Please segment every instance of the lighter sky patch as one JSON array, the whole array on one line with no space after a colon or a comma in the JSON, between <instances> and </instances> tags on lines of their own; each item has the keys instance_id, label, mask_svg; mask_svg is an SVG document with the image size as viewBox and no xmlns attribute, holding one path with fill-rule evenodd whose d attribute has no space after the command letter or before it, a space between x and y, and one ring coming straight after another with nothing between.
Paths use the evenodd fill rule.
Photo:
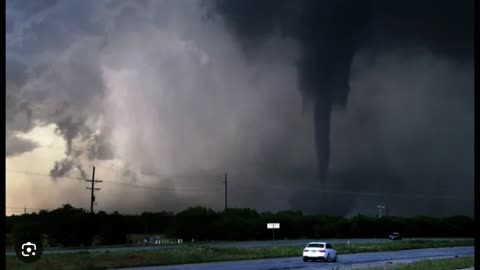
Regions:
<instances>
[{"instance_id":1,"label":"lighter sky patch","mask_svg":"<svg viewBox=\"0 0 480 270\"><path fill-rule=\"evenodd\" d=\"M65 158L65 142L62 137L55 133L55 125L52 124L44 126L37 126L27 133L18 133L18 137L30 140L36 142L39 146L30 152L26 152L16 156L10 157L6 157L6 211L7 215L14 214L14 210L7 207L21 207L46 208L53 207L53 205L46 205L41 203L45 197L49 197L51 193L55 193L59 187L47 176L39 176L42 175L48 175L50 170L56 161ZM26 173L40 174L38 175L31 175Z\"/></svg>"}]
</instances>

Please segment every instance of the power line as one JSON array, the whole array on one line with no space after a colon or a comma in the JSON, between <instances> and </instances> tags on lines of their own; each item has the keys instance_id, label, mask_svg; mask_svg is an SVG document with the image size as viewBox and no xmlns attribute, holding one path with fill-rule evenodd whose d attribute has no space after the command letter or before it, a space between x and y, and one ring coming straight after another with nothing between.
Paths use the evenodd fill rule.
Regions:
<instances>
[{"instance_id":1,"label":"power line","mask_svg":"<svg viewBox=\"0 0 480 270\"><path fill-rule=\"evenodd\" d=\"M71 177L66 176L56 177L49 175L41 173L32 172L28 171L24 171L9 169L8 169L5 171L22 174L36 176L52 178L57 179L69 179L82 181L84 180L83 178Z\"/></svg>"},{"instance_id":2,"label":"power line","mask_svg":"<svg viewBox=\"0 0 480 270\"><path fill-rule=\"evenodd\" d=\"M444 196L432 194L418 193L417 194L413 193L404 194L400 193L377 193L373 192L353 191L345 191L329 189L326 189L323 187L312 185L301 185L309 190L311 190L320 193L327 193L349 195L371 196L374 197L393 197L416 198L444 199L458 200L463 201L473 201L473 199L464 198L449 196ZM282 189L289 190L298 189L298 186L280 186L276 185L262 186L245 185L240 183L238 188L242 188L257 189L271 189L269 188L278 189Z\"/></svg>"},{"instance_id":3,"label":"power line","mask_svg":"<svg viewBox=\"0 0 480 270\"><path fill-rule=\"evenodd\" d=\"M327 189L326 188L314 185L301 185L306 189L320 193L327 193L349 195L380 197L396 197L407 198L430 199L444 199L464 201L473 201L473 199L462 197L446 196L434 194L422 193L385 193L341 190ZM211 193L203 188L172 188L144 185L108 180L102 180L106 183L127 186L137 188L141 188L154 191L174 191L192 191L206 193ZM241 182L236 184L237 189L245 189L256 190L261 189L265 190L270 189L276 189L291 190L298 189L298 186L286 186L288 185L281 186L277 185L261 186L242 183ZM43 174L13 170L6 170L9 171L31 175L52 178L51 176ZM60 179L62 178L77 180L83 180L82 178L64 177L55 177Z\"/></svg>"},{"instance_id":4,"label":"power line","mask_svg":"<svg viewBox=\"0 0 480 270\"><path fill-rule=\"evenodd\" d=\"M42 211L49 211L49 209L32 208L26 207L6 207L6 212L17 214L30 214Z\"/></svg>"},{"instance_id":5,"label":"power line","mask_svg":"<svg viewBox=\"0 0 480 270\"><path fill-rule=\"evenodd\" d=\"M120 185L125 186L150 190L155 191L163 191L167 192L184 191L201 192L205 193L205 188L174 188L154 186L134 184L132 183L123 182L110 180L102 180L104 183L109 184ZM6 170L16 173L29 175L42 177L49 178L54 178L51 176L46 174L36 173L26 171L8 170ZM80 178L63 176L61 177L57 177L55 178L62 179L69 179L73 180L84 181L84 179Z\"/></svg>"},{"instance_id":6,"label":"power line","mask_svg":"<svg viewBox=\"0 0 480 270\"><path fill-rule=\"evenodd\" d=\"M156 173L141 172L140 175L159 179L160 180L180 179L197 178L208 178L212 179L218 176L218 173L212 173L204 174L206 173L198 174L200 173L195 173L188 175L171 175L173 176L154 174ZM81 166L89 166L87 167L93 166L97 167L98 172L98 167L102 168L107 169L112 172L119 174L122 174L118 170L128 171L130 170L115 164L102 164L86 163L82 163ZM30 158L28 159L41 160L46 160L54 162L60 161L60 160L45 158ZM79 180L83 180L83 178L78 178ZM64 177L55 177L58 178L66 178ZM67 157L62 159L68 159Z\"/></svg>"},{"instance_id":7,"label":"power line","mask_svg":"<svg viewBox=\"0 0 480 270\"><path fill-rule=\"evenodd\" d=\"M125 186L150 190L155 191L163 191L168 192L177 191L190 191L198 193L199 191L203 193L218 193L199 188L181 188L179 189L175 188L152 186L145 185L141 185L123 182L104 180L104 183L108 184L112 184ZM218 186L215 190L216 190L220 189L219 188Z\"/></svg>"},{"instance_id":8,"label":"power line","mask_svg":"<svg viewBox=\"0 0 480 270\"><path fill-rule=\"evenodd\" d=\"M16 209L12 209L6 208L10 211L23 212L21 213L27 212L27 210L31 211L29 210L35 211L34 209L26 208Z\"/></svg>"},{"instance_id":9,"label":"power line","mask_svg":"<svg viewBox=\"0 0 480 270\"><path fill-rule=\"evenodd\" d=\"M19 210L23 211L25 209L40 210L47 210L49 209L39 208L23 207L7 207L5 208L15 210Z\"/></svg>"}]
</instances>

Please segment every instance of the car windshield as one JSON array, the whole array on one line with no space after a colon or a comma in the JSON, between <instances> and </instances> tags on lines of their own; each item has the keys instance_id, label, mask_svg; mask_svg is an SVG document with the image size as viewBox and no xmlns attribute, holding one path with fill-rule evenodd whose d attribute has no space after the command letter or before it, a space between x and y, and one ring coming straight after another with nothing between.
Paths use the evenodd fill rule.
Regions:
<instances>
[{"instance_id":1,"label":"car windshield","mask_svg":"<svg viewBox=\"0 0 480 270\"><path fill-rule=\"evenodd\" d=\"M324 248L324 244L310 244L306 247L313 248Z\"/></svg>"}]
</instances>

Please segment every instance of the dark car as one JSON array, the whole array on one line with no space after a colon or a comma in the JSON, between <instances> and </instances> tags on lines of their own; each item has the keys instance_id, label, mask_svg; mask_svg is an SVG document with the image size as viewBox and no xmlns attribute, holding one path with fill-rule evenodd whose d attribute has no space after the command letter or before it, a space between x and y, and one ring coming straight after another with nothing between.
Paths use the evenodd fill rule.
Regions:
<instances>
[{"instance_id":1,"label":"dark car","mask_svg":"<svg viewBox=\"0 0 480 270\"><path fill-rule=\"evenodd\" d=\"M390 240L400 240L402 239L400 233L396 232L394 232L390 234L389 237Z\"/></svg>"}]
</instances>

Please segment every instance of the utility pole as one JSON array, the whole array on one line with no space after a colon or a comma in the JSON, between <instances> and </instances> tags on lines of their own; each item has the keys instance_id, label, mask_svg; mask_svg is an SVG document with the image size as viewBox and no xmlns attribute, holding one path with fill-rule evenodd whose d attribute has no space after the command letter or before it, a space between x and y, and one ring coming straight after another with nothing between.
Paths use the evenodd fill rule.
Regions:
<instances>
[{"instance_id":1,"label":"utility pole","mask_svg":"<svg viewBox=\"0 0 480 270\"><path fill-rule=\"evenodd\" d=\"M24 214L28 213L27 212L27 208L25 206L24 210Z\"/></svg>"},{"instance_id":2,"label":"utility pole","mask_svg":"<svg viewBox=\"0 0 480 270\"><path fill-rule=\"evenodd\" d=\"M95 183L104 182L100 180L95 180L95 166L93 166L92 177L92 179L90 180L84 180L87 182L91 182L91 188L87 187L85 188L91 190L91 210L90 208L92 215L93 213L93 206L95 199L94 191L96 190L100 190L100 188L95 188Z\"/></svg>"},{"instance_id":3,"label":"utility pole","mask_svg":"<svg viewBox=\"0 0 480 270\"><path fill-rule=\"evenodd\" d=\"M382 209L385 209L385 206L381 205L378 205L377 207L379 211L379 218L383 217L382 216Z\"/></svg>"},{"instance_id":4,"label":"utility pole","mask_svg":"<svg viewBox=\"0 0 480 270\"><path fill-rule=\"evenodd\" d=\"M227 187L227 173L225 173L225 210L227 210L227 200L228 196Z\"/></svg>"}]
</instances>

